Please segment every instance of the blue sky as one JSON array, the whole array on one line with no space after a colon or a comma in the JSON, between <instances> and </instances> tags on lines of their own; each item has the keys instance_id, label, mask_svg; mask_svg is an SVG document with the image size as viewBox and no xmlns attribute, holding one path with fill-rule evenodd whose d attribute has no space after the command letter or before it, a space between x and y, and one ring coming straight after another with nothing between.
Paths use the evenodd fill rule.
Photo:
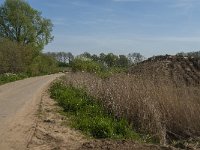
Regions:
<instances>
[{"instance_id":1,"label":"blue sky","mask_svg":"<svg viewBox=\"0 0 200 150\"><path fill-rule=\"evenodd\" d=\"M98 54L102 51L106 53L111 52L118 54L127 54L130 52L139 52L148 57L153 55L166 54L174 54L181 51L195 51L200 50L200 0L27 0L31 6L41 11L43 16L52 20L54 27L53 29L54 41L45 47L45 51L70 51L75 55L86 51ZM1 4L4 0L0 0Z\"/></svg>"}]
</instances>

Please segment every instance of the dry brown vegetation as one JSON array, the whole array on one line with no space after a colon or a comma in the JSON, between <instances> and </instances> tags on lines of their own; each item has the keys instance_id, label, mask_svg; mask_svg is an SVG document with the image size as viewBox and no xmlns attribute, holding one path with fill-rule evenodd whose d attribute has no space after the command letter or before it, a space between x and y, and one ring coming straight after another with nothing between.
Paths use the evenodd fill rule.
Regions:
<instances>
[{"instance_id":1,"label":"dry brown vegetation","mask_svg":"<svg viewBox=\"0 0 200 150\"><path fill-rule=\"evenodd\" d=\"M117 117L125 117L133 126L135 128L142 133L149 133L155 137L155 139L159 139L162 144L173 142L172 140L193 138L194 139L200 135L200 82L200 61L192 58L174 57L158 57L158 58L145 61L130 69L129 74L117 74L105 79L101 79L94 74L84 73L75 73L66 75L65 81L77 87L85 88L91 95L96 97L101 100L105 107Z\"/></svg>"}]
</instances>

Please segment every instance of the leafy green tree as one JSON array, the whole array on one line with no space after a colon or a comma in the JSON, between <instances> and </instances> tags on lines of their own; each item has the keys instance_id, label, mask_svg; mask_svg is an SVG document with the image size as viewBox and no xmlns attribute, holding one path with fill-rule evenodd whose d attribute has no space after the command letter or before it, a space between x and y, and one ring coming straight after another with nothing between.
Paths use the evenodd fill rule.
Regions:
<instances>
[{"instance_id":1,"label":"leafy green tree","mask_svg":"<svg viewBox=\"0 0 200 150\"><path fill-rule=\"evenodd\" d=\"M82 57L91 59L92 56L91 55L89 52L85 52L79 56Z\"/></svg>"},{"instance_id":2,"label":"leafy green tree","mask_svg":"<svg viewBox=\"0 0 200 150\"><path fill-rule=\"evenodd\" d=\"M102 63L104 62L106 55L107 54L101 53L100 52L99 58Z\"/></svg>"},{"instance_id":3,"label":"leafy green tree","mask_svg":"<svg viewBox=\"0 0 200 150\"><path fill-rule=\"evenodd\" d=\"M54 73L58 71L57 65L57 61L55 59L44 54L41 54L39 55L33 59L32 63L31 64L28 68L28 69L27 73L32 76L41 75L49 74Z\"/></svg>"},{"instance_id":4,"label":"leafy green tree","mask_svg":"<svg viewBox=\"0 0 200 150\"><path fill-rule=\"evenodd\" d=\"M118 65L118 67L128 67L129 60L128 59L125 55L119 55L119 58L117 63Z\"/></svg>"},{"instance_id":5,"label":"leafy green tree","mask_svg":"<svg viewBox=\"0 0 200 150\"><path fill-rule=\"evenodd\" d=\"M110 53L106 55L104 59L104 60L108 66L108 67L112 67L116 66L118 60L118 56L117 56L112 53Z\"/></svg>"},{"instance_id":6,"label":"leafy green tree","mask_svg":"<svg viewBox=\"0 0 200 150\"><path fill-rule=\"evenodd\" d=\"M52 41L53 38L51 34L53 25L52 24L50 20L42 17L40 12L32 8L26 1L22 0L5 0L5 1L0 7L0 37L2 37L12 40L10 41L15 41L24 45L31 45L39 50L43 49L43 47L47 44Z\"/></svg>"},{"instance_id":7,"label":"leafy green tree","mask_svg":"<svg viewBox=\"0 0 200 150\"><path fill-rule=\"evenodd\" d=\"M94 61L98 62L100 59L96 54L93 54L91 57L93 61Z\"/></svg>"}]
</instances>

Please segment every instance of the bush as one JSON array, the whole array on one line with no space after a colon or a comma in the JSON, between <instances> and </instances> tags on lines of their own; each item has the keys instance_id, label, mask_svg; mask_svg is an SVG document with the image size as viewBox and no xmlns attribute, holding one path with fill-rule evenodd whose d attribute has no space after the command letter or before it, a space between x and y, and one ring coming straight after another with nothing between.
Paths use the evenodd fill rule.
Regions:
<instances>
[{"instance_id":1,"label":"bush","mask_svg":"<svg viewBox=\"0 0 200 150\"><path fill-rule=\"evenodd\" d=\"M53 58L49 56L45 55L41 53L37 50L30 46L25 46L15 42L5 39L0 39L0 74L7 73L14 73L18 74L24 72L22 73L26 73L30 76L49 74L53 73L58 72L58 66L57 61Z\"/></svg>"},{"instance_id":2,"label":"bush","mask_svg":"<svg viewBox=\"0 0 200 150\"><path fill-rule=\"evenodd\" d=\"M100 63L90 60L85 60L77 58L77 59L74 60L72 64L72 71L77 72L75 71L79 71L94 72L100 72L102 69L102 65Z\"/></svg>"},{"instance_id":3,"label":"bush","mask_svg":"<svg viewBox=\"0 0 200 150\"><path fill-rule=\"evenodd\" d=\"M9 72L11 73L15 73L26 72L28 67L32 61L37 52L32 48L28 46L24 46L12 41L4 39L0 39L0 74Z\"/></svg>"},{"instance_id":4,"label":"bush","mask_svg":"<svg viewBox=\"0 0 200 150\"><path fill-rule=\"evenodd\" d=\"M27 71L30 76L42 75L56 73L54 72L58 72L57 62L52 58L43 54L42 54L38 55L38 56L34 58Z\"/></svg>"}]
</instances>

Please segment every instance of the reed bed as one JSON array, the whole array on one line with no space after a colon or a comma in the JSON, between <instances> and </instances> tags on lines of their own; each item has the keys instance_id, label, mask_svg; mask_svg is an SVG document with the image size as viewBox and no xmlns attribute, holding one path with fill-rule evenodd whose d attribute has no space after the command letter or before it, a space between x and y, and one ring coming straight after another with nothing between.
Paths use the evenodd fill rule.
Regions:
<instances>
[{"instance_id":1,"label":"reed bed","mask_svg":"<svg viewBox=\"0 0 200 150\"><path fill-rule=\"evenodd\" d=\"M143 75L125 74L117 74L105 79L102 79L97 76L98 75L86 73L68 73L64 78L65 82L79 88L85 88L91 96L93 96L99 99L107 110L115 115L115 117L120 118L122 117L127 119L130 124L137 130L141 133L148 134L152 137L157 140L162 144L170 143L174 140L186 139L193 138L200 136L200 97L199 86L192 86L190 87L184 84L180 86L175 85L171 79L167 76L152 78L152 76Z\"/></svg>"}]
</instances>

